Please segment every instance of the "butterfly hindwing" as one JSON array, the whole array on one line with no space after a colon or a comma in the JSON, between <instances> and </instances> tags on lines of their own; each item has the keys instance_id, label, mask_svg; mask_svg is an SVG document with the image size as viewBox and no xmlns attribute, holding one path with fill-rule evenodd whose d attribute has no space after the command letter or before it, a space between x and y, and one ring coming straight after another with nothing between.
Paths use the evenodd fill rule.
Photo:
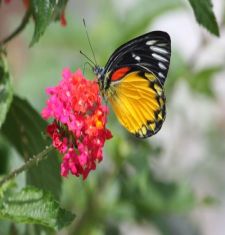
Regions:
<instances>
[{"instance_id":1,"label":"butterfly hindwing","mask_svg":"<svg viewBox=\"0 0 225 235\"><path fill-rule=\"evenodd\" d=\"M139 72L131 72L126 75L119 83L112 84L108 91L108 98L117 117L121 124L130 132L140 138L144 138L149 137L153 135L159 131L165 118L165 97L160 83L156 78L154 74L145 72Z\"/></svg>"}]
</instances>

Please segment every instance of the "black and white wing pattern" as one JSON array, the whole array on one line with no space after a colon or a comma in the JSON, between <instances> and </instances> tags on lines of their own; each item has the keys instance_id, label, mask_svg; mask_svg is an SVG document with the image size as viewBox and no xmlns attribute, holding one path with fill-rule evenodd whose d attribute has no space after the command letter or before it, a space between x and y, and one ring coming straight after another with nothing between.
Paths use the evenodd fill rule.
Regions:
<instances>
[{"instance_id":1,"label":"black and white wing pattern","mask_svg":"<svg viewBox=\"0 0 225 235\"><path fill-rule=\"evenodd\" d=\"M105 73L112 72L120 68L125 67L130 67L134 71L141 71L153 73L157 77L162 87L167 76L168 71L170 62L171 50L171 45L170 36L166 32L160 31L152 31L152 32L145 34L133 39L122 45L117 49L114 52L109 59L105 67ZM108 78L110 79L110 75Z\"/></svg>"}]
</instances>

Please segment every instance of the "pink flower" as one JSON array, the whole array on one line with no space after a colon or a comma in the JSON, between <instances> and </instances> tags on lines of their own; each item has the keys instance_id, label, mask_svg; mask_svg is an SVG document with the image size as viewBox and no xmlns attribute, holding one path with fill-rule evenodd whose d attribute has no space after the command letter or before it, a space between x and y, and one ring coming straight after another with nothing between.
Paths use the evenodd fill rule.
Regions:
<instances>
[{"instance_id":1,"label":"pink flower","mask_svg":"<svg viewBox=\"0 0 225 235\"><path fill-rule=\"evenodd\" d=\"M107 107L102 104L102 99L99 93L99 88L96 81L87 81L80 70L77 70L74 74L68 69L64 69L62 75L63 78L57 86L46 89L46 92L49 96L45 107L42 111L42 117L45 119L54 118L53 122L47 126L47 133L52 139L52 144L60 153L64 154L61 165L61 175L66 176L70 173L77 176L82 175L84 180L87 177L90 171L96 169L96 164L103 159L102 149L106 140L112 138L112 134L106 127L106 117L108 113Z\"/></svg>"}]
</instances>

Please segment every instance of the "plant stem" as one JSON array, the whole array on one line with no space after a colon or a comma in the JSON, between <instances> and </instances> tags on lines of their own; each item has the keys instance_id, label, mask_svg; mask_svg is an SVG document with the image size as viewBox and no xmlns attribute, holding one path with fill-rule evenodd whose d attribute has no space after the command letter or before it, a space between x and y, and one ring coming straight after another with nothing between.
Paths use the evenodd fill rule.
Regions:
<instances>
[{"instance_id":1,"label":"plant stem","mask_svg":"<svg viewBox=\"0 0 225 235\"><path fill-rule=\"evenodd\" d=\"M16 28L17 29L13 32L7 37L0 42L0 45L3 45L7 43L12 39L18 35L25 27L26 26L31 15L31 11L32 10L28 9L25 14L20 25Z\"/></svg>"},{"instance_id":2,"label":"plant stem","mask_svg":"<svg viewBox=\"0 0 225 235\"><path fill-rule=\"evenodd\" d=\"M31 158L21 166L13 171L7 175L1 180L0 181L0 187L6 182L17 176L17 175L30 168L34 165L39 163L39 161L41 161L47 158L48 155L47 154L55 148L51 145L52 146L47 146L44 150L37 155L32 158Z\"/></svg>"}]
</instances>

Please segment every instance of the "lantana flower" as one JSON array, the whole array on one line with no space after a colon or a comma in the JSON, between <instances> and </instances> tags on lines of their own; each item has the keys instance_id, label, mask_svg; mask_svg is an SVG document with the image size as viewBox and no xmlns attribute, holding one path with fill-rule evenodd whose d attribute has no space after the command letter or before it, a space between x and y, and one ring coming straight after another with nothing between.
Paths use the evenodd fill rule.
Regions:
<instances>
[{"instance_id":1,"label":"lantana flower","mask_svg":"<svg viewBox=\"0 0 225 235\"><path fill-rule=\"evenodd\" d=\"M76 176L82 175L84 180L87 177L90 171L96 169L96 163L100 162L103 158L103 147L106 140L112 137L111 132L106 127L108 110L106 106L102 104L102 99L99 93L99 88L96 81L90 81L85 78L80 69L73 73L67 68L63 70L62 76L63 78L56 87L47 88L46 92L49 96L45 107L42 112L42 117L45 119L53 118L53 122L47 126L47 133L52 139L52 143L55 148L59 150L63 155L61 166L61 175L66 176L70 173Z\"/></svg>"}]
</instances>

